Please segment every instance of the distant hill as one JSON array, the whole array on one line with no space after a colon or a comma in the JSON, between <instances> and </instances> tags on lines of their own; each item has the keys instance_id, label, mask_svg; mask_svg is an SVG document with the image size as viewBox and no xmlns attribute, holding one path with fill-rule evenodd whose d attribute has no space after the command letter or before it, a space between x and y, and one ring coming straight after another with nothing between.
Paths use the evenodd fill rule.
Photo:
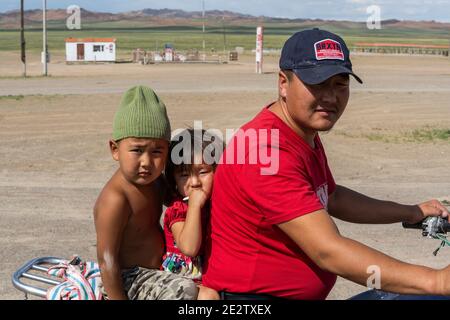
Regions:
<instances>
[{"instance_id":1,"label":"distant hill","mask_svg":"<svg viewBox=\"0 0 450 320\"><path fill-rule=\"evenodd\" d=\"M201 26L203 22L201 11L190 12L172 9L149 9L119 13L115 14L111 13L97 12L81 9L82 25L88 28L130 28L166 26ZM228 26L253 26L257 24L284 26L308 27L326 24L340 30L352 30L365 28L365 22L340 21L313 19L294 19L278 18L262 16L258 17L229 11L212 10L206 12L205 20L208 26L220 27L223 22ZM401 29L426 31L442 33L448 33L450 29L450 23L441 23L433 21L403 21L394 19L382 21L383 28L390 29ZM0 13L0 29L20 29L20 10ZM49 28L64 28L66 20L69 15L64 9L56 9L47 11L47 17ZM26 10L25 15L25 24L27 28L39 28L42 24L42 10Z\"/></svg>"},{"instance_id":2,"label":"distant hill","mask_svg":"<svg viewBox=\"0 0 450 320\"><path fill-rule=\"evenodd\" d=\"M94 12L83 9L81 9L81 16L84 22L109 21L116 21L122 19L119 15L108 13ZM20 28L20 10L7 11L9 12L0 13L0 27L7 29L15 29ZM27 27L41 25L43 17L42 10L26 10L24 16L24 22ZM47 20L50 24L53 22L57 22L64 24L69 15L66 11L67 10L59 9L47 11Z\"/></svg>"},{"instance_id":3,"label":"distant hill","mask_svg":"<svg viewBox=\"0 0 450 320\"><path fill-rule=\"evenodd\" d=\"M98 23L115 21L116 22L127 22L134 23L137 21L146 22L148 26L156 25L161 26L172 25L175 21L177 24L190 25L198 25L198 20L202 19L202 12L187 12L182 10L166 9L146 9L115 14L111 13L97 12L89 11L82 8L81 13L82 23ZM257 18L252 16L228 11L211 10L206 12L206 19L214 23L217 19L238 20L257 20ZM0 26L7 29L15 29L20 27L20 9L11 11L0 13ZM65 10L61 9L47 10L47 20L50 25L57 23L64 23L69 15ZM24 16L26 26L35 26L42 24L42 10L26 10Z\"/></svg>"}]
</instances>

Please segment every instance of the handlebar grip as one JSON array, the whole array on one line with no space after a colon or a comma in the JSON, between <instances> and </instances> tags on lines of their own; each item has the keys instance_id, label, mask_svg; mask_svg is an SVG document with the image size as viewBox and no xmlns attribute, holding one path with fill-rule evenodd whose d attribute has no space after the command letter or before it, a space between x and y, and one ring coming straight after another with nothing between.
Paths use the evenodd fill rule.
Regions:
<instances>
[{"instance_id":1,"label":"handlebar grip","mask_svg":"<svg viewBox=\"0 0 450 320\"><path fill-rule=\"evenodd\" d=\"M445 232L450 232L450 222L446 221L444 221L443 228Z\"/></svg>"},{"instance_id":2,"label":"handlebar grip","mask_svg":"<svg viewBox=\"0 0 450 320\"><path fill-rule=\"evenodd\" d=\"M421 222L413 224L408 223L404 222L402 224L403 228L408 229L422 229L423 223Z\"/></svg>"},{"instance_id":3,"label":"handlebar grip","mask_svg":"<svg viewBox=\"0 0 450 320\"><path fill-rule=\"evenodd\" d=\"M421 222L413 224L408 223L404 222L402 224L403 228L408 229L423 229L423 221L421 221ZM449 222L446 220L442 219L443 221L439 228L441 231L439 232L450 232L450 222Z\"/></svg>"}]
</instances>

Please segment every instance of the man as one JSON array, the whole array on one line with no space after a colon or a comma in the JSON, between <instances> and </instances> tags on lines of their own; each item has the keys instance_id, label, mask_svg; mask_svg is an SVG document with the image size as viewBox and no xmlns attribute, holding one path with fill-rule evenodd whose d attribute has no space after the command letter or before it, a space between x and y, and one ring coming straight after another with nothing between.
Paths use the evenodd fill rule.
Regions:
<instances>
[{"instance_id":1,"label":"man","mask_svg":"<svg viewBox=\"0 0 450 320\"><path fill-rule=\"evenodd\" d=\"M255 118L241 128L243 132L256 132L256 143L247 143L244 150L245 161L238 161L239 135L235 135L225 152L216 173L212 198L211 241L203 284L220 291L225 299L254 298L325 299L335 283L337 275L366 286L368 266L378 266L381 272L381 288L386 291L410 294L427 294L450 295L450 266L442 270L438 270L404 263L357 242L341 236L331 216L354 223L392 223L404 221L416 223L428 216L449 216L446 209L437 199L413 206L372 199L335 183L328 166L326 157L318 132L330 130L345 110L349 97L349 74L362 84L361 79L353 73L348 48L339 36L323 30L315 29L296 33L286 42L282 50L278 85L279 97L277 101L264 108ZM261 160L248 161L255 154L278 155L277 170L267 174L267 164ZM271 135L270 142L263 138Z\"/></svg>"}]
</instances>

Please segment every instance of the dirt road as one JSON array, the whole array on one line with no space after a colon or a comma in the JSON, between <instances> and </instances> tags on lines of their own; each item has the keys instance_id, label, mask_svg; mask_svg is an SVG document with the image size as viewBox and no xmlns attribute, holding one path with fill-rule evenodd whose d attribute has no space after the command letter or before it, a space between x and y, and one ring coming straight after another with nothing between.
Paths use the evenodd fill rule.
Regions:
<instances>
[{"instance_id":1,"label":"dirt road","mask_svg":"<svg viewBox=\"0 0 450 320\"><path fill-rule=\"evenodd\" d=\"M39 57L31 57L28 73L37 77L21 80L17 54L0 52L0 212L0 299L20 299L24 296L12 287L10 279L14 270L31 258L45 255L68 257L76 253L87 259L96 259L95 234L91 211L98 193L117 166L110 157L107 144L110 137L113 116L123 92L134 84L149 85L159 92L168 107L173 129L193 125L193 120L203 120L204 128L237 128L250 119L264 106L276 98L277 57L266 57L265 74L255 75L252 58L244 57L237 63L218 65L137 65L133 64L67 65L56 55L49 67L51 78L38 77L40 70ZM450 60L442 57L374 56L354 56L354 69L366 81L362 86L353 81L351 101L341 120L331 132L322 135L332 170L338 183L372 196L404 203L416 203L431 198L450 199L450 140L434 138L426 133L443 133L450 128ZM443 268L449 262L450 250L444 250L435 258L431 253L438 245L437 241L421 239L420 232L403 230L400 225L378 226L354 225L337 221L341 233L405 261ZM340 278L329 298L342 300L365 289Z\"/></svg>"}]
</instances>

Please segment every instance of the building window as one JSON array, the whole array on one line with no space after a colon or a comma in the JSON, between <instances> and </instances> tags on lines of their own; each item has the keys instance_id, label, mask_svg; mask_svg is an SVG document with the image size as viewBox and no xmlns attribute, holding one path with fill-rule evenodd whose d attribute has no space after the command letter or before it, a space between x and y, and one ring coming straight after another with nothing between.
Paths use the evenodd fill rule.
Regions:
<instances>
[{"instance_id":1,"label":"building window","mask_svg":"<svg viewBox=\"0 0 450 320\"><path fill-rule=\"evenodd\" d=\"M96 52L104 52L104 45L94 45L93 47L93 51Z\"/></svg>"}]
</instances>

